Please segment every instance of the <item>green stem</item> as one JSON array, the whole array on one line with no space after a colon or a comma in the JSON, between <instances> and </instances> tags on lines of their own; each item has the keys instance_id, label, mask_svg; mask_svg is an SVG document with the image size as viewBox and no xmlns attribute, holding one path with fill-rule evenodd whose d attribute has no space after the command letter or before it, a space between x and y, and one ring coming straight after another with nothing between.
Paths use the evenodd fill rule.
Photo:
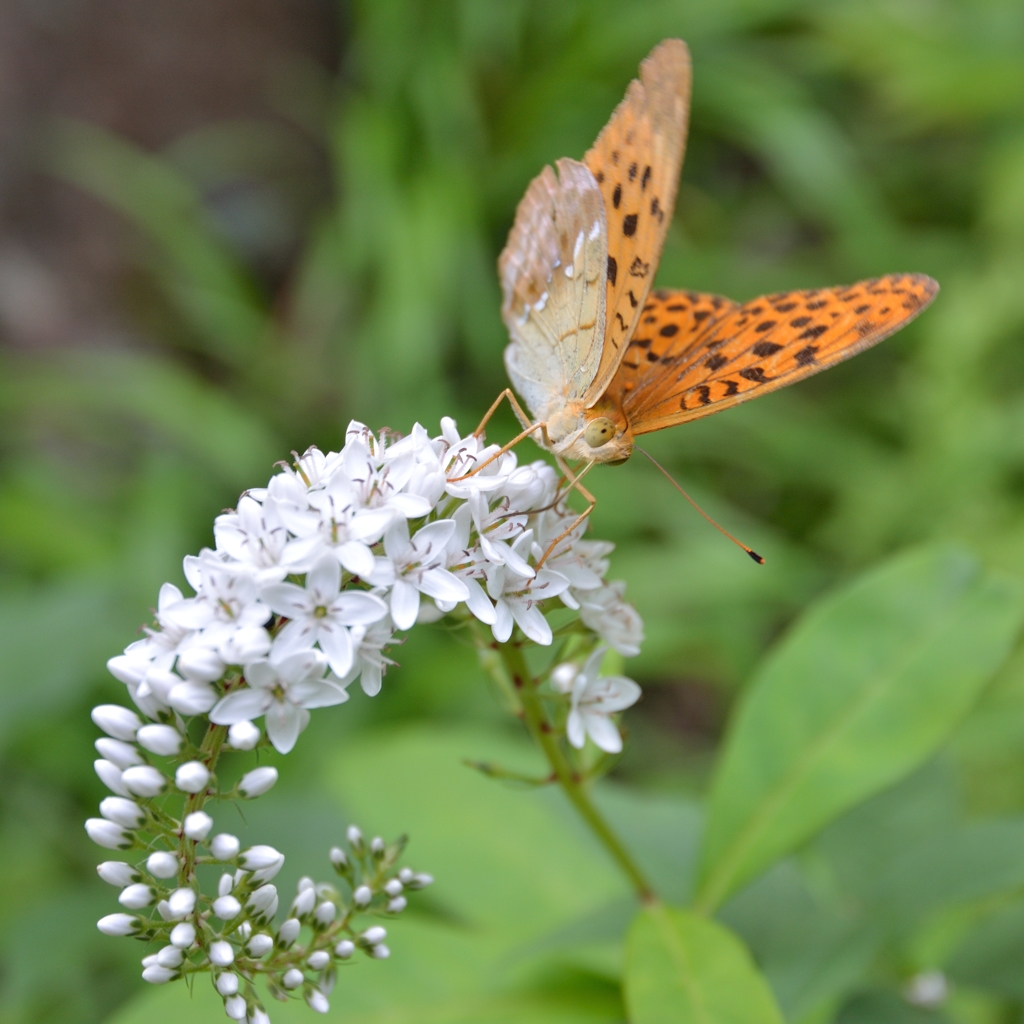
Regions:
<instances>
[{"instance_id":1,"label":"green stem","mask_svg":"<svg viewBox=\"0 0 1024 1024\"><path fill-rule=\"evenodd\" d=\"M523 719L532 737L544 753L555 776L574 807L629 880L642 902L657 903L656 893L629 852L593 803L586 788L568 760L545 715L536 680L530 672L520 645L512 641L498 645L502 661L520 698Z\"/></svg>"}]
</instances>

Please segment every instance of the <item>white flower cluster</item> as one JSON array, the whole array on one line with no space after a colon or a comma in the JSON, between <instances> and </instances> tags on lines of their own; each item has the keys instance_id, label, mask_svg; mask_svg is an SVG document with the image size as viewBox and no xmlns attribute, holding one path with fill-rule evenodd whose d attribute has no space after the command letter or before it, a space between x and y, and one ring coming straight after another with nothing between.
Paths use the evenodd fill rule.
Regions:
<instances>
[{"instance_id":1,"label":"white flower cluster","mask_svg":"<svg viewBox=\"0 0 1024 1024\"><path fill-rule=\"evenodd\" d=\"M582 540L584 529L561 501L558 475L543 461L519 467L516 457L474 437L460 438L452 420L443 420L441 437L431 439L420 425L404 438L350 424L343 451L325 454L313 448L215 521L216 548L185 559L184 574L195 594L186 596L170 582L161 587L154 629L107 663L138 709L103 704L93 710L93 721L106 734L97 741L96 773L111 792L85 826L90 837L104 848L140 851L139 862L108 861L99 866L100 877L119 888L123 911L102 918L99 930L160 944L143 962L143 978L158 984L200 971L211 972L229 1018L268 1024L253 983L262 974L277 997L301 994L315 1011L326 1012L336 966L360 949L376 960L389 956L383 926L355 929L354 916L368 912L394 916L406 907L405 891L429 884L431 877L396 867L401 844L365 843L357 828L330 854L342 888L303 879L285 922L274 927L279 900L273 881L285 858L268 845L242 849L236 836L215 832L205 801L258 797L278 781L275 767L254 767L230 790L221 789L216 767L222 750L251 751L269 741L281 754L291 751L315 708L343 703L355 679L370 697L379 692L396 632L449 613L486 624L499 644L509 640L515 627L536 644L551 645L554 633L544 612L558 604L578 611L591 648L595 634L623 655L637 654L642 637L640 616L623 599L623 585L604 581L611 544ZM581 667L561 666L570 700L567 737L578 748L588 735L604 750L621 749L621 737L609 717L635 702L640 690L631 680L598 676L603 646ZM215 896L201 892L195 868L202 863L224 867Z\"/></svg>"},{"instance_id":2,"label":"white flower cluster","mask_svg":"<svg viewBox=\"0 0 1024 1024\"><path fill-rule=\"evenodd\" d=\"M567 534L539 568L544 552L576 518L558 500L559 477L544 461L520 467L513 452L507 452L473 475L467 475L499 449L472 435L461 439L452 420L444 419L441 437L431 439L421 425L402 438L351 423L343 451L325 454L314 448L272 478L267 487L244 493L235 509L216 518L216 548L185 559L184 573L196 596L186 597L169 582L161 588L154 629L108 663L111 672L127 685L134 703L151 719L208 714L212 722L230 726L230 746L249 750L261 736L253 720L263 717L268 738L280 752L290 751L309 719L309 709L345 702L349 685L358 678L367 695L376 695L389 660L385 653L396 632L464 606L503 643L516 625L536 644L550 645L553 633L541 607L555 599L578 612L583 623L622 655L638 654L643 626L635 610L623 600L623 584L603 581L612 544L582 540L583 524Z\"/></svg>"}]
</instances>

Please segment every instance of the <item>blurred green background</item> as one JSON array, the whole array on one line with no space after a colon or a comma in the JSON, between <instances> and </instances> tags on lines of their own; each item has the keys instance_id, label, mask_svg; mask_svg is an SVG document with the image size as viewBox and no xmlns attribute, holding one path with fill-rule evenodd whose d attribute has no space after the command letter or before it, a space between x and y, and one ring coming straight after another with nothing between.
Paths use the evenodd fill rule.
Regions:
<instances>
[{"instance_id":1,"label":"blurred green background","mask_svg":"<svg viewBox=\"0 0 1024 1024\"><path fill-rule=\"evenodd\" d=\"M712 530L641 460L594 472L593 536L615 540L611 578L624 577L648 628L644 653L627 667L646 695L626 717L632 740L616 775L677 829L700 798L730 704L771 642L816 597L904 548L933 539L963 543L990 565L1024 577L1024 8L1018 0L365 0L358 2L13 0L0 8L0 756L0 1020L14 1024L103 1022L142 989L136 945L96 934L94 920L114 907L81 824L103 792L92 772L90 705L122 695L103 662L134 638L164 579L181 583L181 556L211 542L212 518L295 448L340 446L350 417L402 430L448 413L470 428L504 383L496 260L520 195L544 162L585 152L653 43L673 34L687 39L695 61L692 127L678 205L657 282L748 298L765 291L839 283L894 270L930 273L943 292L917 323L876 349L797 387L651 439L650 446L715 517L768 558L759 569ZM399 765L448 764L486 736L515 741L470 652L439 630L411 636L379 697L320 713L285 770L279 798L250 818L296 862L290 878L314 869L351 808L372 816L404 787ZM957 891L949 871L895 925L855 886L838 902L868 916L878 932L822 999L793 1002L792 1020L1016 1022L1024 1019L1024 915L1019 876L997 892ZM1024 655L1007 664L935 763L835 826L832 846L874 836L850 871L862 879L916 842L931 850L976 819L1005 824L1012 838L986 840L952 875L984 873L993 844L1013 860L1024 808ZM814 853L785 863L775 898L801 934L821 924L801 903L820 880ZM935 1011L909 1007L899 990L915 969L951 970L955 997ZM786 955L785 941L758 931L755 894L726 914L762 959ZM597 959L566 982L565 1000L618 1006ZM489 884L512 914L531 872L498 860ZM357 794L336 780L358 751L380 768ZM456 772L444 802L455 833L466 823ZM770 975L778 993L793 980L782 967ZM601 892L606 864L590 853ZM506 418L489 436L512 435Z\"/></svg>"}]
</instances>

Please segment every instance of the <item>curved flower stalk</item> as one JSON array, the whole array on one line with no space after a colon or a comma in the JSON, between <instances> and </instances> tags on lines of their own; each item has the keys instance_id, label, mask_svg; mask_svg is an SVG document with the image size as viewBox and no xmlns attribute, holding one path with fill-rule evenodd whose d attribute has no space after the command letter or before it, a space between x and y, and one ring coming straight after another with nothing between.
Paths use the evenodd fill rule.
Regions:
<instances>
[{"instance_id":1,"label":"curved flower stalk","mask_svg":"<svg viewBox=\"0 0 1024 1024\"><path fill-rule=\"evenodd\" d=\"M214 521L215 547L184 559L184 574L194 594L163 584L152 628L107 664L138 710L113 704L95 707L97 774L112 793L85 827L96 844L137 855L99 865L100 877L121 889L122 910L98 922L105 934L137 937L154 945L142 962L144 979L157 984L209 972L229 1017L254 1023L269 1020L254 983L262 976L274 997L303 996L313 1009L325 1013L337 968L359 951L378 959L389 956L384 925L365 923L365 915L393 917L406 908L407 894L433 880L397 864L403 843L365 842L357 827L329 855L338 878L331 884L303 878L283 922L275 924L281 899L272 881L285 857L266 845L242 850L238 838L215 829L207 802L257 798L276 783L276 768L255 766L228 792L218 784L217 765L223 751L292 750L315 709L347 702L356 680L368 697L379 693L398 632L444 616L469 630L551 762L554 774L624 868L628 859L581 789L582 763L572 763L589 738L605 755L621 751L622 739L612 716L634 703L641 691L631 680L599 674L606 649L635 655L642 639L642 623L618 584L604 582L611 544L583 541L583 525L564 538L542 566L542 554L576 517L563 505L557 473L543 461L521 467L511 451L470 476L496 449L474 435L462 439L449 419L433 439L418 425L405 437L350 423L344 450L325 454L312 448ZM544 675L526 678L523 643L551 647L554 655ZM197 865L222 866L216 892L201 892ZM507 672L495 671L491 650L499 649ZM554 622L548 616L561 608L579 613ZM637 889L650 892L634 867Z\"/></svg>"}]
</instances>

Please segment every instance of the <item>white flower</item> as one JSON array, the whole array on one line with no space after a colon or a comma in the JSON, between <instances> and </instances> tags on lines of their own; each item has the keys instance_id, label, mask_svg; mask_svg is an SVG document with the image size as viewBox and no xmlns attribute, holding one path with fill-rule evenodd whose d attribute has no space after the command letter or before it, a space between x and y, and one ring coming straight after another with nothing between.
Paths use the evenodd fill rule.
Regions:
<instances>
[{"instance_id":1,"label":"white flower","mask_svg":"<svg viewBox=\"0 0 1024 1024\"><path fill-rule=\"evenodd\" d=\"M262 598L274 612L290 620L274 639L275 658L311 648L317 642L325 654L332 670L339 676L345 676L352 666L353 656L352 638L348 626L368 626L387 615L387 607L379 597L364 591L341 591L341 566L334 557L324 557L308 573L304 588L290 583L280 583L264 588Z\"/></svg>"},{"instance_id":2,"label":"white flower","mask_svg":"<svg viewBox=\"0 0 1024 1024\"><path fill-rule=\"evenodd\" d=\"M233 560L245 563L254 568L257 582L262 583L278 582L286 576L288 569L281 563L289 533L281 519L274 497L267 495L261 503L248 493L240 497L236 511L222 514L215 519L214 534L217 548Z\"/></svg>"},{"instance_id":3,"label":"white flower","mask_svg":"<svg viewBox=\"0 0 1024 1024\"><path fill-rule=\"evenodd\" d=\"M364 693L369 697L375 696L380 692L384 674L389 666L395 663L384 654L384 649L394 638L394 627L389 616L385 616L380 622L376 623L363 633L356 644L351 668L341 683L346 686L357 678Z\"/></svg>"},{"instance_id":4,"label":"white flower","mask_svg":"<svg viewBox=\"0 0 1024 1024\"><path fill-rule=\"evenodd\" d=\"M455 522L449 518L425 525L410 539L407 523L401 519L390 526L384 536L386 559L379 559L372 580L374 584L391 587L391 618L398 629L409 629L415 623L419 609L421 592L440 601L451 602L467 601L469 593L464 582L445 569L446 555L445 548L455 529Z\"/></svg>"},{"instance_id":5,"label":"white flower","mask_svg":"<svg viewBox=\"0 0 1024 1024\"><path fill-rule=\"evenodd\" d=\"M604 585L603 578L609 567L607 556L614 548L614 543L599 541L585 541L581 539L586 528L585 522L576 526L574 530L560 542L545 562L545 566L560 572L567 577L573 590L596 590ZM573 523L576 517L574 513L550 509L540 514L537 520L536 531L537 540L533 547L533 555L539 559L550 544L556 538ZM572 607L578 607L576 601L563 596L562 601Z\"/></svg>"},{"instance_id":6,"label":"white flower","mask_svg":"<svg viewBox=\"0 0 1024 1024\"><path fill-rule=\"evenodd\" d=\"M608 716L634 705L641 695L641 689L633 680L620 676L600 677L600 665L608 648L601 646L592 653L573 681L570 713L567 722L567 738L574 747L583 748L587 734L602 751L615 754L622 750L622 740L618 729Z\"/></svg>"},{"instance_id":7,"label":"white flower","mask_svg":"<svg viewBox=\"0 0 1024 1024\"><path fill-rule=\"evenodd\" d=\"M492 511L484 494L477 492L471 494L467 502L477 534L477 541L486 559L498 565L508 565L513 572L525 577L531 577L535 572L512 544L523 532L526 526L527 516L510 513L509 499L503 499Z\"/></svg>"},{"instance_id":8,"label":"white flower","mask_svg":"<svg viewBox=\"0 0 1024 1024\"><path fill-rule=\"evenodd\" d=\"M346 487L350 488L358 505L362 509L388 513L391 518L414 519L428 515L437 499L406 490L416 473L418 482L422 483L422 474L417 474L417 454L414 449L415 437L405 439L406 444L393 446L393 451L380 453L383 442L374 446L378 451L372 454L363 437L349 432L345 448L341 454L341 465L332 477L330 487L343 480ZM427 440L424 431L421 440Z\"/></svg>"},{"instance_id":9,"label":"white flower","mask_svg":"<svg viewBox=\"0 0 1024 1024\"><path fill-rule=\"evenodd\" d=\"M583 623L599 635L604 642L620 653L628 657L636 656L640 651L640 645L643 640L643 623L635 608L624 601L623 596L626 585L624 581L615 581L596 590L580 592L576 595L580 602L580 617Z\"/></svg>"},{"instance_id":10,"label":"white flower","mask_svg":"<svg viewBox=\"0 0 1024 1024\"><path fill-rule=\"evenodd\" d=\"M513 572L507 564L493 568L488 577L488 592L496 601L496 620L492 628L493 636L500 642L506 642L511 635L514 623L519 625L525 635L538 644L547 646L553 641L551 628L539 607L538 602L563 594L569 587L568 578L544 566L533 578L526 578ZM531 549L532 531L526 531L513 546L519 555Z\"/></svg>"},{"instance_id":11,"label":"white flower","mask_svg":"<svg viewBox=\"0 0 1024 1024\"><path fill-rule=\"evenodd\" d=\"M229 725L266 715L266 733L279 753L288 753L294 746L299 734L309 722L309 709L340 704L349 697L340 681L323 679L327 667L326 660L320 652L310 650L290 655L278 660L261 660L246 666L245 676L249 686L224 696L210 712L210 720L216 724Z\"/></svg>"}]
</instances>

